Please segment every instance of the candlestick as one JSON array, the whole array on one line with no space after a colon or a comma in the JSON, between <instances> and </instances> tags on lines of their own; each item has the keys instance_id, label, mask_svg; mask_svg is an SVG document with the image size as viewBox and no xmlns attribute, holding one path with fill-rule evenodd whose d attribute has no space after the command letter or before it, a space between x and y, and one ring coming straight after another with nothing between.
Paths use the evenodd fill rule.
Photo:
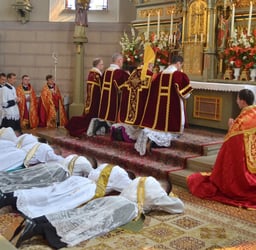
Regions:
<instances>
[{"instance_id":1,"label":"candlestick","mask_svg":"<svg viewBox=\"0 0 256 250\"><path fill-rule=\"evenodd\" d=\"M231 37L235 36L234 35L234 25L235 11L235 6L236 5L232 4L232 10L231 25Z\"/></svg>"},{"instance_id":2,"label":"candlestick","mask_svg":"<svg viewBox=\"0 0 256 250\"><path fill-rule=\"evenodd\" d=\"M169 36L169 44L171 45L173 41L173 35L171 33Z\"/></svg>"},{"instance_id":3,"label":"candlestick","mask_svg":"<svg viewBox=\"0 0 256 250\"><path fill-rule=\"evenodd\" d=\"M248 26L247 35L250 36L251 32L251 26L252 12L253 6L252 1L250 1L249 16L248 22Z\"/></svg>"},{"instance_id":4,"label":"candlestick","mask_svg":"<svg viewBox=\"0 0 256 250\"><path fill-rule=\"evenodd\" d=\"M173 34L173 11L171 12L171 16L170 29L170 36L174 35Z\"/></svg>"},{"instance_id":5,"label":"candlestick","mask_svg":"<svg viewBox=\"0 0 256 250\"><path fill-rule=\"evenodd\" d=\"M149 35L150 21L150 13L148 14L147 25L147 41L149 41Z\"/></svg>"},{"instance_id":6,"label":"candlestick","mask_svg":"<svg viewBox=\"0 0 256 250\"><path fill-rule=\"evenodd\" d=\"M160 11L158 11L157 14L157 38L159 41L160 37Z\"/></svg>"}]
</instances>

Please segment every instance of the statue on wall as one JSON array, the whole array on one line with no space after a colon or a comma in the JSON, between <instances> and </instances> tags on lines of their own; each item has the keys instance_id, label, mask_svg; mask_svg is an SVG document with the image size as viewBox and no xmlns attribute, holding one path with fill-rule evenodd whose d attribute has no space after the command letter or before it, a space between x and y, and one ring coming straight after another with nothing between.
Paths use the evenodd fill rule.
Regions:
<instances>
[{"instance_id":1,"label":"statue on wall","mask_svg":"<svg viewBox=\"0 0 256 250\"><path fill-rule=\"evenodd\" d=\"M76 10L75 21L76 25L88 27L87 10L88 12L90 0L76 0Z\"/></svg>"},{"instance_id":2,"label":"statue on wall","mask_svg":"<svg viewBox=\"0 0 256 250\"><path fill-rule=\"evenodd\" d=\"M218 20L217 33L217 47L218 49L222 49L226 48L228 38L230 34L230 23L229 12L228 10L226 16L225 13L222 11L220 11Z\"/></svg>"}]
</instances>

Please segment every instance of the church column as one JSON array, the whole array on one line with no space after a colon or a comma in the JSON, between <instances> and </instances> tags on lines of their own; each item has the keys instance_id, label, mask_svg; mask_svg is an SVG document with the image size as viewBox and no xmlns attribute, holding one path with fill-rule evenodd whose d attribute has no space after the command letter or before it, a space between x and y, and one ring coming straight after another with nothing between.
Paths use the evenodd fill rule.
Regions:
<instances>
[{"instance_id":1,"label":"church column","mask_svg":"<svg viewBox=\"0 0 256 250\"><path fill-rule=\"evenodd\" d=\"M216 24L216 10L214 4L215 1L211 0L208 0L207 16L208 22L207 20L208 25L207 30L207 43L206 47L204 51L204 64L203 77L205 80L210 79L214 79L216 75L217 70L216 65L217 65L216 50L216 46L215 42L216 38L215 30Z\"/></svg>"},{"instance_id":2,"label":"church column","mask_svg":"<svg viewBox=\"0 0 256 250\"><path fill-rule=\"evenodd\" d=\"M74 116L78 116L82 115L84 107L84 44L88 42L86 35L87 19L87 12L90 0L76 0L76 12L75 29L73 39L73 41L76 47L75 64L75 74L73 86L73 102L69 108L69 115L70 117Z\"/></svg>"}]
</instances>

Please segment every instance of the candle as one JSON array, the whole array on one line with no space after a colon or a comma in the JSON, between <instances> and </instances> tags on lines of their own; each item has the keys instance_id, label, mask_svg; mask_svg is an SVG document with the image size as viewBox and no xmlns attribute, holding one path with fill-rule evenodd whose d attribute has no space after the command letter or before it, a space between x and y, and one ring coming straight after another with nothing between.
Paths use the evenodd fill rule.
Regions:
<instances>
[{"instance_id":1,"label":"candle","mask_svg":"<svg viewBox=\"0 0 256 250\"><path fill-rule=\"evenodd\" d=\"M224 12L226 10L227 2L228 1L224 0Z\"/></svg>"},{"instance_id":2,"label":"candle","mask_svg":"<svg viewBox=\"0 0 256 250\"><path fill-rule=\"evenodd\" d=\"M197 41L197 34L195 34L195 44Z\"/></svg>"},{"instance_id":3,"label":"candle","mask_svg":"<svg viewBox=\"0 0 256 250\"><path fill-rule=\"evenodd\" d=\"M235 6L236 5L232 4L232 10L231 25L231 37L235 36L234 35L234 25L235 11Z\"/></svg>"},{"instance_id":4,"label":"candle","mask_svg":"<svg viewBox=\"0 0 256 250\"><path fill-rule=\"evenodd\" d=\"M173 31L173 11L171 12L171 16L170 29L170 35L172 39Z\"/></svg>"},{"instance_id":5,"label":"candle","mask_svg":"<svg viewBox=\"0 0 256 250\"><path fill-rule=\"evenodd\" d=\"M159 41L160 37L160 11L158 11L157 14L157 38Z\"/></svg>"},{"instance_id":6,"label":"candle","mask_svg":"<svg viewBox=\"0 0 256 250\"><path fill-rule=\"evenodd\" d=\"M173 39L174 47L176 44L176 35L174 34Z\"/></svg>"},{"instance_id":7,"label":"candle","mask_svg":"<svg viewBox=\"0 0 256 250\"><path fill-rule=\"evenodd\" d=\"M252 12L253 7L252 2L253 1L250 1L249 16L248 22L248 26L247 35L250 36L251 32L251 26Z\"/></svg>"},{"instance_id":8,"label":"candle","mask_svg":"<svg viewBox=\"0 0 256 250\"><path fill-rule=\"evenodd\" d=\"M172 44L173 40L173 35L171 33L169 36L169 44Z\"/></svg>"},{"instance_id":9,"label":"candle","mask_svg":"<svg viewBox=\"0 0 256 250\"><path fill-rule=\"evenodd\" d=\"M147 25L147 41L149 41L149 35L150 21L150 13L148 14Z\"/></svg>"}]
</instances>

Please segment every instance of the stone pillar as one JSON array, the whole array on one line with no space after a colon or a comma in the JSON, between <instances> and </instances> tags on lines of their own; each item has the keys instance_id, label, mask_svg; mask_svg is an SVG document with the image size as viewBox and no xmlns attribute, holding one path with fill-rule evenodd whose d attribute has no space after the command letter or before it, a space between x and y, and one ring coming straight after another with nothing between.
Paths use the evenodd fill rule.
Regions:
<instances>
[{"instance_id":1,"label":"stone pillar","mask_svg":"<svg viewBox=\"0 0 256 250\"><path fill-rule=\"evenodd\" d=\"M216 24L216 9L214 6L214 1L208 0L208 7L207 11L208 15L207 17L208 21L207 32L207 42L206 47L204 51L204 58L203 77L206 81L208 79L212 79L216 78L217 71L217 67L216 46L216 42L215 44L216 38L215 30Z\"/></svg>"},{"instance_id":2,"label":"stone pillar","mask_svg":"<svg viewBox=\"0 0 256 250\"><path fill-rule=\"evenodd\" d=\"M88 42L86 35L87 19L87 12L90 0L77 0L76 5L76 12L75 29L73 39L73 41L76 47L75 64L75 73L73 87L73 102L69 108L69 117L82 115L84 107L84 44Z\"/></svg>"}]
</instances>

